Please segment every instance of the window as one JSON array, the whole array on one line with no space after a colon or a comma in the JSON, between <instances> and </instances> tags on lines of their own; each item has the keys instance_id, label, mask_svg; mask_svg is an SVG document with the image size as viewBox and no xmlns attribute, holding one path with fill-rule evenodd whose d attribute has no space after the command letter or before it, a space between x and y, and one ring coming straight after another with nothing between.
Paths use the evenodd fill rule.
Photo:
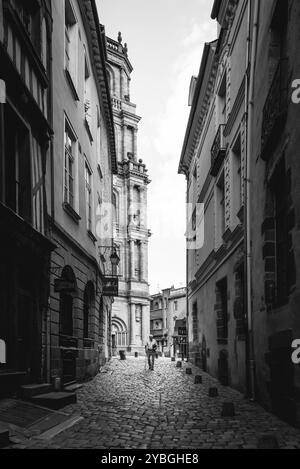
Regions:
<instances>
[{"instance_id":1,"label":"window","mask_svg":"<svg viewBox=\"0 0 300 469\"><path fill-rule=\"evenodd\" d=\"M176 301L174 301L174 311L178 311L178 302Z\"/></svg>"},{"instance_id":2,"label":"window","mask_svg":"<svg viewBox=\"0 0 300 469\"><path fill-rule=\"evenodd\" d=\"M289 233L289 195L284 159L283 159L277 171L278 177L272 186L274 201L275 234L276 244L276 250L275 254L276 258L276 281L277 299L278 303L285 302L285 301L289 294Z\"/></svg>"},{"instance_id":3,"label":"window","mask_svg":"<svg viewBox=\"0 0 300 469\"><path fill-rule=\"evenodd\" d=\"M41 52L41 56L44 67L47 72L48 66L48 46L47 29L46 22L45 18L43 18L42 25L42 42L41 46L42 46Z\"/></svg>"},{"instance_id":4,"label":"window","mask_svg":"<svg viewBox=\"0 0 300 469\"><path fill-rule=\"evenodd\" d=\"M227 341L228 337L228 314L227 283L227 279L225 278L216 284L216 301L215 310L217 314L217 337L219 342Z\"/></svg>"},{"instance_id":5,"label":"window","mask_svg":"<svg viewBox=\"0 0 300 469\"><path fill-rule=\"evenodd\" d=\"M76 139L67 121L65 123L65 151L64 174L64 202L74 209L75 209L75 163L76 143Z\"/></svg>"},{"instance_id":6,"label":"window","mask_svg":"<svg viewBox=\"0 0 300 469\"><path fill-rule=\"evenodd\" d=\"M32 195L31 180L30 157L30 139L28 130L8 104L5 107L5 118L4 122L5 144L5 186L6 204L16 213L27 221L32 223ZM36 154L36 162L40 164L35 168L36 172L41 166L40 154Z\"/></svg>"},{"instance_id":7,"label":"window","mask_svg":"<svg viewBox=\"0 0 300 469\"><path fill-rule=\"evenodd\" d=\"M221 83L217 97L218 117L218 125L222 124L226 124L227 120L226 99L226 95L227 77L227 73L225 72L223 77Z\"/></svg>"},{"instance_id":8,"label":"window","mask_svg":"<svg viewBox=\"0 0 300 469\"><path fill-rule=\"evenodd\" d=\"M61 320L60 325L60 333L63 335L72 336L73 334L73 298L72 296L68 294L63 293L61 294L60 303L60 316Z\"/></svg>"},{"instance_id":9,"label":"window","mask_svg":"<svg viewBox=\"0 0 300 469\"><path fill-rule=\"evenodd\" d=\"M197 342L198 340L198 311L197 302L194 302L192 308L192 322L193 338L193 342Z\"/></svg>"},{"instance_id":10,"label":"window","mask_svg":"<svg viewBox=\"0 0 300 469\"><path fill-rule=\"evenodd\" d=\"M97 107L97 131L96 142L97 160L98 165L100 165L101 157L101 119L100 110L98 106Z\"/></svg>"},{"instance_id":11,"label":"window","mask_svg":"<svg viewBox=\"0 0 300 469\"><path fill-rule=\"evenodd\" d=\"M288 2L285 0L277 0L276 6L274 12L271 24L270 33L269 56L269 82L271 83L277 68L279 61L285 57L286 53L286 34L288 26Z\"/></svg>"},{"instance_id":12,"label":"window","mask_svg":"<svg viewBox=\"0 0 300 469\"><path fill-rule=\"evenodd\" d=\"M242 205L242 185L241 162L241 139L240 135L239 135L233 147L232 152L232 181L233 185L232 196L232 207L233 213L232 213L234 224L235 226L236 217Z\"/></svg>"},{"instance_id":13,"label":"window","mask_svg":"<svg viewBox=\"0 0 300 469\"><path fill-rule=\"evenodd\" d=\"M41 27L40 8L37 2L30 0L26 0L26 2L22 0L16 0L16 9L18 13L20 19L38 54L41 55Z\"/></svg>"},{"instance_id":14,"label":"window","mask_svg":"<svg viewBox=\"0 0 300 469\"><path fill-rule=\"evenodd\" d=\"M89 131L90 129L91 131L92 107L90 92L90 70L86 51L85 49L84 56L84 108L84 114L85 120L89 127Z\"/></svg>"},{"instance_id":15,"label":"window","mask_svg":"<svg viewBox=\"0 0 300 469\"><path fill-rule=\"evenodd\" d=\"M87 163L85 165L85 183L86 203L86 212L87 230L91 232L92 232L92 174L90 169Z\"/></svg>"},{"instance_id":16,"label":"window","mask_svg":"<svg viewBox=\"0 0 300 469\"><path fill-rule=\"evenodd\" d=\"M83 338L87 340L90 336L90 319L92 311L94 298L94 290L93 283L89 282L86 287L84 293L83 317Z\"/></svg>"},{"instance_id":17,"label":"window","mask_svg":"<svg viewBox=\"0 0 300 469\"><path fill-rule=\"evenodd\" d=\"M118 198L116 194L114 192L112 197L113 209L113 221L115 224L119 224L119 213Z\"/></svg>"},{"instance_id":18,"label":"window","mask_svg":"<svg viewBox=\"0 0 300 469\"><path fill-rule=\"evenodd\" d=\"M74 11L70 0L65 0L65 68L68 74L68 76L72 81L76 89L77 87L77 78L78 56L78 30L77 23Z\"/></svg>"},{"instance_id":19,"label":"window","mask_svg":"<svg viewBox=\"0 0 300 469\"><path fill-rule=\"evenodd\" d=\"M141 260L140 255L141 247L140 243L136 243L134 244L135 256L134 255L135 263L135 276L139 281L141 272L140 269L140 262Z\"/></svg>"},{"instance_id":20,"label":"window","mask_svg":"<svg viewBox=\"0 0 300 469\"><path fill-rule=\"evenodd\" d=\"M217 184L216 189L216 205L217 203L216 212L216 218L217 216L216 222L217 242L218 244L222 244L222 237L225 231L225 197L224 176L224 172L223 172Z\"/></svg>"}]
</instances>

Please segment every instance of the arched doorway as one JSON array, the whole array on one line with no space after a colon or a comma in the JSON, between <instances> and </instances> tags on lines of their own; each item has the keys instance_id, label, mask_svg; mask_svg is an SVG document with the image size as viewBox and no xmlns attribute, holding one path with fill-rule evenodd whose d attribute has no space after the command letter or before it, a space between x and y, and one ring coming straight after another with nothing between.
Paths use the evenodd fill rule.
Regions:
<instances>
[{"instance_id":1,"label":"arched doorway","mask_svg":"<svg viewBox=\"0 0 300 469\"><path fill-rule=\"evenodd\" d=\"M113 355L116 355L118 351L119 350L127 348L128 344L128 333L126 325L124 321L119 318L114 317L113 319L112 317L112 328L111 332L112 340L112 349Z\"/></svg>"},{"instance_id":2,"label":"arched doorway","mask_svg":"<svg viewBox=\"0 0 300 469\"><path fill-rule=\"evenodd\" d=\"M75 274L70 266L67 266L63 269L60 281L60 337L59 342L61 347L62 373L62 379L65 384L76 380L76 360L78 352L77 350L78 346L78 339L73 336L73 315L74 301L77 288Z\"/></svg>"}]
</instances>

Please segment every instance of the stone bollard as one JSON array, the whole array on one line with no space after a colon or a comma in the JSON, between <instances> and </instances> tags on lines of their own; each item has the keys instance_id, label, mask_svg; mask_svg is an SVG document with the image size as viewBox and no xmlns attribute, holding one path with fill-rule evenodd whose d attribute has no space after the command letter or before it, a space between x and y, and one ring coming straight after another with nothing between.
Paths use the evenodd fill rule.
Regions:
<instances>
[{"instance_id":1,"label":"stone bollard","mask_svg":"<svg viewBox=\"0 0 300 469\"><path fill-rule=\"evenodd\" d=\"M260 449L279 449L279 446L278 441L275 435L269 434L271 435L263 435L258 439L257 448Z\"/></svg>"},{"instance_id":2,"label":"stone bollard","mask_svg":"<svg viewBox=\"0 0 300 469\"><path fill-rule=\"evenodd\" d=\"M177 361L176 366L178 368L182 368L182 362L181 361Z\"/></svg>"},{"instance_id":3,"label":"stone bollard","mask_svg":"<svg viewBox=\"0 0 300 469\"><path fill-rule=\"evenodd\" d=\"M186 368L186 374L188 375L192 375L192 369L190 368Z\"/></svg>"},{"instance_id":4,"label":"stone bollard","mask_svg":"<svg viewBox=\"0 0 300 469\"><path fill-rule=\"evenodd\" d=\"M175 362L175 357L171 357L171 362Z\"/></svg>"},{"instance_id":5,"label":"stone bollard","mask_svg":"<svg viewBox=\"0 0 300 469\"><path fill-rule=\"evenodd\" d=\"M218 392L218 388L214 387L210 387L209 390L209 397L218 397L219 393Z\"/></svg>"},{"instance_id":6,"label":"stone bollard","mask_svg":"<svg viewBox=\"0 0 300 469\"><path fill-rule=\"evenodd\" d=\"M234 403L230 402L225 402L227 403L223 403L222 408L221 416L224 417L233 417L235 416L235 412Z\"/></svg>"},{"instance_id":7,"label":"stone bollard","mask_svg":"<svg viewBox=\"0 0 300 469\"><path fill-rule=\"evenodd\" d=\"M202 384L202 377L201 375L197 375L196 377L195 375L195 384Z\"/></svg>"}]
</instances>

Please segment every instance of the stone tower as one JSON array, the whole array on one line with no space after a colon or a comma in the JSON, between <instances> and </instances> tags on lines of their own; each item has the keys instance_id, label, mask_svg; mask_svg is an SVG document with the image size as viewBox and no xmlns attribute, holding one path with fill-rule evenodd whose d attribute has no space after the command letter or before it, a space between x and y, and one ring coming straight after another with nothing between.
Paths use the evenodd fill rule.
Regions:
<instances>
[{"instance_id":1,"label":"stone tower","mask_svg":"<svg viewBox=\"0 0 300 469\"><path fill-rule=\"evenodd\" d=\"M136 352L143 352L149 334L150 324L150 312L148 274L148 243L150 235L147 225L147 187L150 182L145 164L138 156L137 145L138 124L141 118L136 114L136 105L130 101L130 76L133 69L128 57L127 45L122 43L121 33L119 33L117 41L107 38L107 67L110 83L114 117L118 167L118 173L114 178L113 184L114 226L114 239L120 259L119 272L119 296L115 299L112 312L112 335L113 353L116 354L122 349L132 354Z\"/></svg>"}]
</instances>

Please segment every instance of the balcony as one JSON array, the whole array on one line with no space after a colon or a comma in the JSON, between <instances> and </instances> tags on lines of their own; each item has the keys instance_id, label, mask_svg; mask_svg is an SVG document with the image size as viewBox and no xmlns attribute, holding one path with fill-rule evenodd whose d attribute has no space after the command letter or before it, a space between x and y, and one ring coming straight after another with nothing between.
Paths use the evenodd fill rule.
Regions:
<instances>
[{"instance_id":1,"label":"balcony","mask_svg":"<svg viewBox=\"0 0 300 469\"><path fill-rule=\"evenodd\" d=\"M225 124L221 124L219 127L215 138L211 149L211 167L210 174L214 177L216 177L219 171L226 154L226 146L224 136L224 132Z\"/></svg>"},{"instance_id":2,"label":"balcony","mask_svg":"<svg viewBox=\"0 0 300 469\"><path fill-rule=\"evenodd\" d=\"M263 160L267 160L269 157L273 149L276 145L284 127L285 122L287 115L288 94L287 79L287 58L280 61L275 73L263 110L262 134L261 147L261 156Z\"/></svg>"}]
</instances>

